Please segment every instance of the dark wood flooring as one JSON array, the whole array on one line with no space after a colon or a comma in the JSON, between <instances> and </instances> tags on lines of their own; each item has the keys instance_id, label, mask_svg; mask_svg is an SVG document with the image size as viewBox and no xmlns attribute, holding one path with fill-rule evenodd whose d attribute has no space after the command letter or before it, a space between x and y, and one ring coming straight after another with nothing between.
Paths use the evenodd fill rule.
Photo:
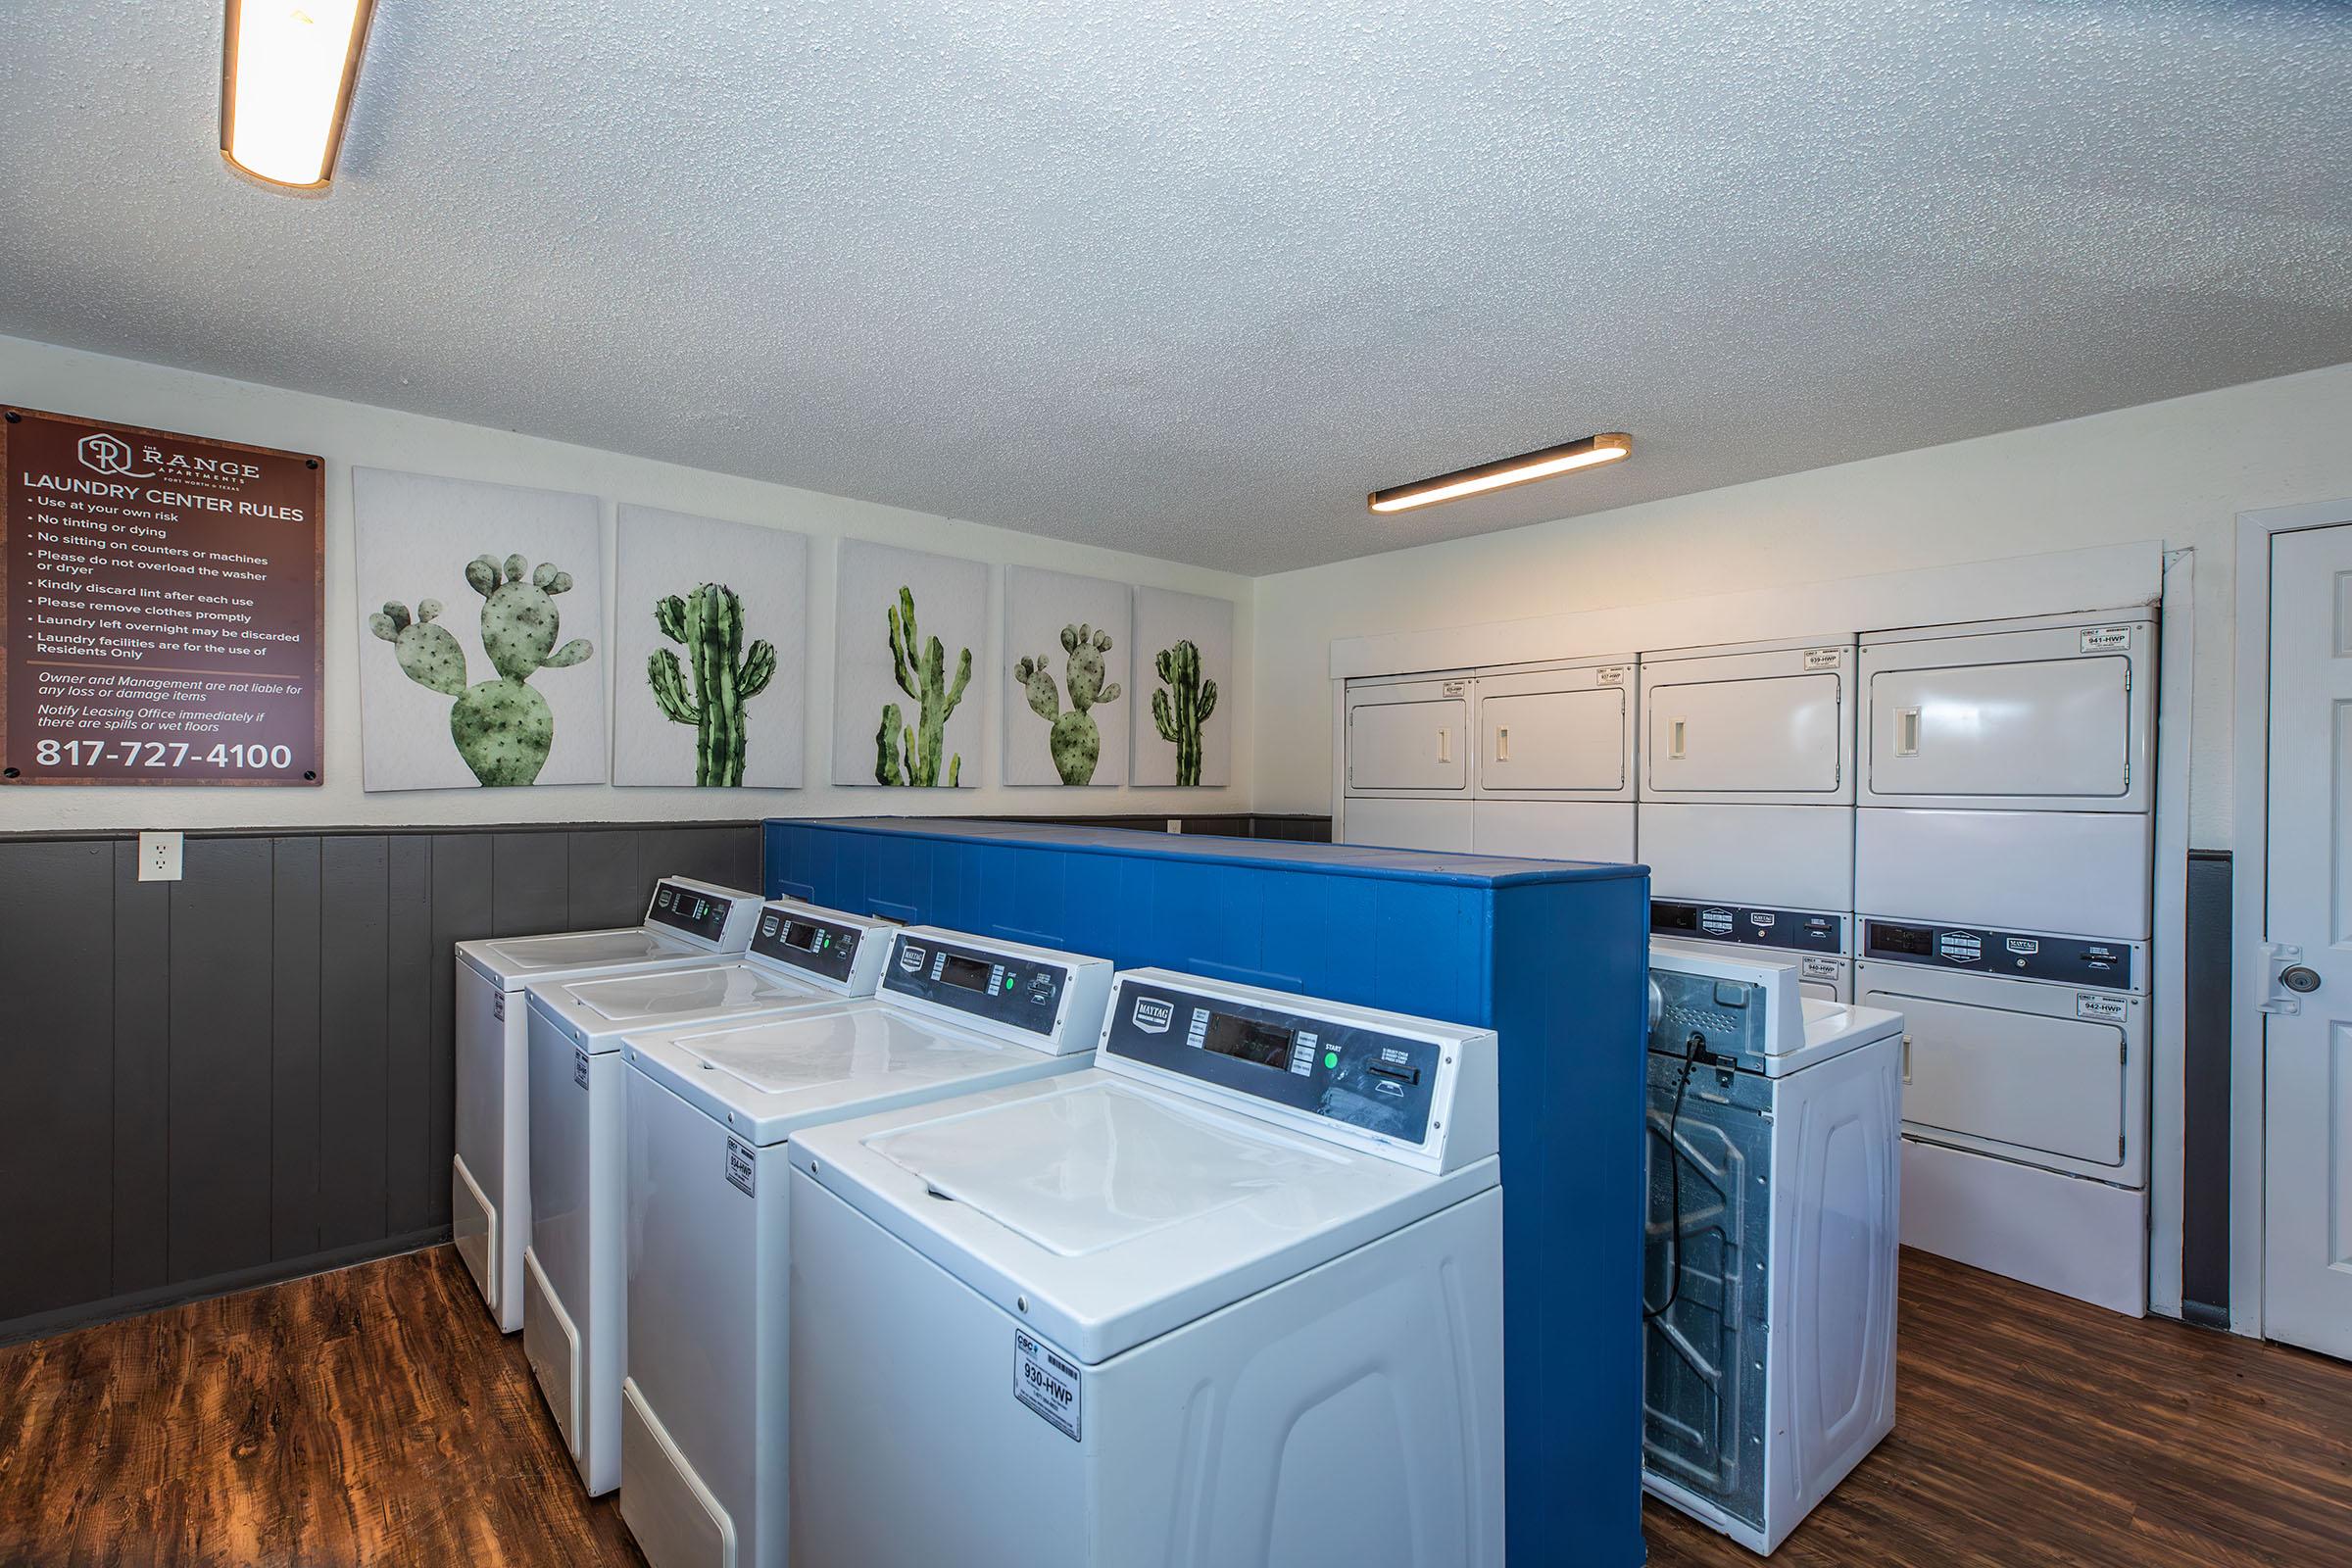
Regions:
<instances>
[{"instance_id":1,"label":"dark wood flooring","mask_svg":"<svg viewBox=\"0 0 2352 1568\"><path fill-rule=\"evenodd\" d=\"M469 1564L599 1568L639 1563L612 1503L584 1500L537 1398L517 1342L497 1335L446 1247L0 1350L0 1563L10 1568L161 1564ZM2344 1568L2352 1563L2352 1366L2166 1322L2133 1322L1921 1254L1904 1254L1897 1431L1776 1554L1775 1564L2113 1568ZM1646 1516L1656 1568L1753 1564L1747 1552L1653 1503Z\"/></svg>"}]
</instances>

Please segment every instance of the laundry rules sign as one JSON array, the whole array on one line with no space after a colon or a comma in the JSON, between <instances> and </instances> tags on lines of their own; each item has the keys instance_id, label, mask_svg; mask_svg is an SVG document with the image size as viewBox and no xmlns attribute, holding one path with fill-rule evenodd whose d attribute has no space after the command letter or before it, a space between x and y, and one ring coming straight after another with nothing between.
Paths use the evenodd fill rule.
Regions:
<instances>
[{"instance_id":1,"label":"laundry rules sign","mask_svg":"<svg viewBox=\"0 0 2352 1568\"><path fill-rule=\"evenodd\" d=\"M317 784L321 768L321 597L323 464L311 456L0 407L0 768L5 784Z\"/></svg>"}]
</instances>

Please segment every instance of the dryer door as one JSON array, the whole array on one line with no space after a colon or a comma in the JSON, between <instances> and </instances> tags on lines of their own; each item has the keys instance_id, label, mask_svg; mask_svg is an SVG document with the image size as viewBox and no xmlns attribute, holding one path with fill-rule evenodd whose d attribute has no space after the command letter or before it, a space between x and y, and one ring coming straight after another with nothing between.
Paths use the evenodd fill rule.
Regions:
<instances>
[{"instance_id":1,"label":"dryer door","mask_svg":"<svg viewBox=\"0 0 2352 1568\"><path fill-rule=\"evenodd\" d=\"M1853 798L1849 683L1853 663L1851 647L1824 646L1692 657L1644 658L1641 667L1642 800L1718 804L1849 804Z\"/></svg>"},{"instance_id":2,"label":"dryer door","mask_svg":"<svg viewBox=\"0 0 2352 1568\"><path fill-rule=\"evenodd\" d=\"M2152 666L2141 668L2154 628L2145 620L1869 644L1862 650L1867 709L1864 800L1870 804L2111 811L2145 810L2151 770L2146 753Z\"/></svg>"},{"instance_id":3,"label":"dryer door","mask_svg":"<svg viewBox=\"0 0 2352 1568\"><path fill-rule=\"evenodd\" d=\"M1466 794L1469 784L1470 684L1467 680L1411 682L1349 692L1348 722L1348 787L1349 791L1399 794Z\"/></svg>"},{"instance_id":4,"label":"dryer door","mask_svg":"<svg viewBox=\"0 0 2352 1568\"><path fill-rule=\"evenodd\" d=\"M2074 1002L2078 993L2034 982L1976 977L1961 982L1973 1000L1921 994L1872 964L1859 1003L1905 1014L1903 1119L1906 1134L2069 1173L2130 1183L2138 1179L2127 1120L2136 1100L2128 1081L2135 1066L2126 1024L2139 1005L2136 999L2099 998L2096 1003L2122 1018L2085 1017L2030 1009Z\"/></svg>"},{"instance_id":5,"label":"dryer door","mask_svg":"<svg viewBox=\"0 0 2352 1568\"><path fill-rule=\"evenodd\" d=\"M1479 692L1480 742L1478 783L1482 794L1528 797L1626 800L1632 799L1633 691L1627 679L1631 663L1481 677Z\"/></svg>"}]
</instances>

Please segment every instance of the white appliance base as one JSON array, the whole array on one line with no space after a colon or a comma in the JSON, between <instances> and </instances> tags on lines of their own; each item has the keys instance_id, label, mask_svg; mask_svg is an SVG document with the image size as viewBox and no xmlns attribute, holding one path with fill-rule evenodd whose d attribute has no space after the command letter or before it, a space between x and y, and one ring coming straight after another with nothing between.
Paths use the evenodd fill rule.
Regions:
<instances>
[{"instance_id":1,"label":"white appliance base","mask_svg":"<svg viewBox=\"0 0 2352 1568\"><path fill-rule=\"evenodd\" d=\"M2147 1194L1904 1137L1901 1182L1902 1243L2133 1317L2147 1312Z\"/></svg>"},{"instance_id":2,"label":"white appliance base","mask_svg":"<svg viewBox=\"0 0 2352 1568\"><path fill-rule=\"evenodd\" d=\"M642 1554L654 1568L736 1568L737 1544L733 1523L644 1401L633 1380L623 1380L622 1393L620 1511Z\"/></svg>"}]
</instances>

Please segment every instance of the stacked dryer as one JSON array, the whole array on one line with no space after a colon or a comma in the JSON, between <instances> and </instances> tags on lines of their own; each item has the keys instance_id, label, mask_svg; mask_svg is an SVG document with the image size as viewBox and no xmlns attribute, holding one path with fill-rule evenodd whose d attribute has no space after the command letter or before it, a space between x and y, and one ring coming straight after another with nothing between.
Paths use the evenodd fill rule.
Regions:
<instances>
[{"instance_id":1,"label":"stacked dryer","mask_svg":"<svg viewBox=\"0 0 2352 1568\"><path fill-rule=\"evenodd\" d=\"M2042 617L1863 636L1864 775L1856 828L1856 904L1861 913L1859 1001L1906 1014L1902 1239L1914 1246L2126 1312L2146 1308L2148 1006L2156 622L2148 610L2098 617Z\"/></svg>"},{"instance_id":2,"label":"stacked dryer","mask_svg":"<svg viewBox=\"0 0 2352 1568\"><path fill-rule=\"evenodd\" d=\"M1630 862L1635 853L1635 683L1630 656L1461 672L1452 675L1354 682L1348 687L1346 840L1350 843L1567 859Z\"/></svg>"},{"instance_id":3,"label":"stacked dryer","mask_svg":"<svg viewBox=\"0 0 2352 1568\"><path fill-rule=\"evenodd\" d=\"M1804 996L1827 1001L1853 1001L1853 644L1850 638L1671 651L1642 656L1640 685L1643 736L1638 850L1651 871L1652 937L1672 948L1768 950L1797 965Z\"/></svg>"}]
</instances>

